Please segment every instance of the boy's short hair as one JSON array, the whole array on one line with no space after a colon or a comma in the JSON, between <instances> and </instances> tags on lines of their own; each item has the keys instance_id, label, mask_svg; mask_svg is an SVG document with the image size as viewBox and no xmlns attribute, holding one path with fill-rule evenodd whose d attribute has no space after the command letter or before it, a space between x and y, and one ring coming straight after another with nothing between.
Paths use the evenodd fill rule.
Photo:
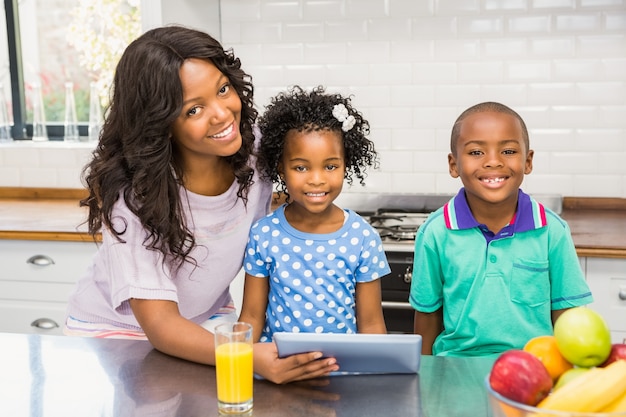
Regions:
<instances>
[{"instance_id":1,"label":"boy's short hair","mask_svg":"<svg viewBox=\"0 0 626 417\"><path fill-rule=\"evenodd\" d=\"M484 102L472 106L462 112L456 120L452 128L450 146L451 152L454 156L456 153L456 146L460 133L461 126L464 119L471 115L476 113L487 112L505 113L513 116L519 120L522 130L523 138L527 153L530 148L529 145L529 136L527 128L524 121L519 114L509 107L503 104L496 102Z\"/></svg>"}]
</instances>

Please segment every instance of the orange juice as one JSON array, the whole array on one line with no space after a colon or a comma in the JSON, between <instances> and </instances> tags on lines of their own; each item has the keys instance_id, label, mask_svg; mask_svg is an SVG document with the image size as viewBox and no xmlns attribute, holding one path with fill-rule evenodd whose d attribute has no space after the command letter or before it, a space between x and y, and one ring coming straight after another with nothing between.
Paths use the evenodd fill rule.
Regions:
<instances>
[{"instance_id":1,"label":"orange juice","mask_svg":"<svg viewBox=\"0 0 626 417\"><path fill-rule=\"evenodd\" d=\"M232 404L243 403L252 399L253 393L253 350L250 344L239 342L231 342L218 345L215 352L216 360L217 392L218 401Z\"/></svg>"}]
</instances>

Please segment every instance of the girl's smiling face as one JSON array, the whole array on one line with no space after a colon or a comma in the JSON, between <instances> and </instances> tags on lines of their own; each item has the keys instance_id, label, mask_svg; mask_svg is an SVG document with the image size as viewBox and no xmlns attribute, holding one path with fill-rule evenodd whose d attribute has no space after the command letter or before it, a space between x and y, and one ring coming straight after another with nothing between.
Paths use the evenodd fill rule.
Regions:
<instances>
[{"instance_id":1,"label":"girl's smiling face","mask_svg":"<svg viewBox=\"0 0 626 417\"><path fill-rule=\"evenodd\" d=\"M518 190L522 183L525 175L532 171L533 150L526 149L520 121L512 115L504 113L487 111L471 114L465 118L462 123L457 141L455 154L448 154L449 168L451 176L455 178L460 177L465 188L466 197L473 210L485 205L508 203L516 205L517 201Z\"/></svg>"},{"instance_id":2,"label":"girl's smiling face","mask_svg":"<svg viewBox=\"0 0 626 417\"><path fill-rule=\"evenodd\" d=\"M338 196L342 190L345 173L344 149L341 133L324 129L320 130L302 131L291 130L287 133L281 161L279 165L279 171L289 193L291 210L316 214L328 213L332 210L333 202Z\"/></svg>"},{"instance_id":3,"label":"girl's smiling face","mask_svg":"<svg viewBox=\"0 0 626 417\"><path fill-rule=\"evenodd\" d=\"M241 134L239 129L241 117L241 101L236 91L227 78L216 66L209 61L193 58L185 61L179 70L183 93L183 105L182 112L172 125L171 133L179 148L183 159L188 162L198 157L223 157L233 155L240 149L242 142Z\"/></svg>"}]
</instances>

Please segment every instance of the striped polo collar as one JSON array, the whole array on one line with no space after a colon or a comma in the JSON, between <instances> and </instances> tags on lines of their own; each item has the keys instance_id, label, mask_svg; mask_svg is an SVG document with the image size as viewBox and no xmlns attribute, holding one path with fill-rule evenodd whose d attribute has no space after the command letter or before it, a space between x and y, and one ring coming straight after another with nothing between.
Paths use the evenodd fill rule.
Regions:
<instances>
[{"instance_id":1,"label":"striped polo collar","mask_svg":"<svg viewBox=\"0 0 626 417\"><path fill-rule=\"evenodd\" d=\"M547 222L546 218L545 209L543 205L519 189L518 194L518 209L509 225L514 226L514 232L522 232L537 229L546 226ZM455 230L468 229L482 226L476 220L471 212L465 195L464 188L461 188L457 195L445 204L443 208L445 222L448 229Z\"/></svg>"}]
</instances>

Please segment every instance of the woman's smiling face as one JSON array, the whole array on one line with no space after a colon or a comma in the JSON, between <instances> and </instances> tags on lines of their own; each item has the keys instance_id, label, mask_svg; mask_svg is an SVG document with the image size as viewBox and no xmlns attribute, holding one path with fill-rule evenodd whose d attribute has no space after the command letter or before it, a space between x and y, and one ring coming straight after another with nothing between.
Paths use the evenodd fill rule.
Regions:
<instances>
[{"instance_id":1,"label":"woman's smiling face","mask_svg":"<svg viewBox=\"0 0 626 417\"><path fill-rule=\"evenodd\" d=\"M525 175L532 171L533 151L526 148L521 125L518 119L512 115L499 112L486 111L472 114L465 118L462 123L457 141L455 154L449 154L449 170L452 177L461 178L469 204L472 208L477 204L496 204L508 201L517 202L517 194Z\"/></svg>"},{"instance_id":2,"label":"woman's smiling face","mask_svg":"<svg viewBox=\"0 0 626 417\"><path fill-rule=\"evenodd\" d=\"M178 146L184 160L194 157L203 156L216 156L223 157L235 154L241 147L242 139L239 127L240 125L242 104L237 92L223 73L213 64L209 61L194 58L186 60L180 68L180 77L183 90L183 105L182 112L172 125L172 135Z\"/></svg>"}]
</instances>

